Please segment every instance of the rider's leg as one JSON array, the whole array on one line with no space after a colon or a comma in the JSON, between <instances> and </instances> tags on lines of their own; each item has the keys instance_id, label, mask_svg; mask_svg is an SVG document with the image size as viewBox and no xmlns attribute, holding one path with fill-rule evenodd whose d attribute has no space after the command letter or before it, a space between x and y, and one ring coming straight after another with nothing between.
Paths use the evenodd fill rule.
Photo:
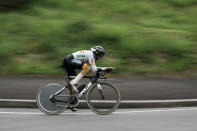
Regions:
<instances>
[{"instance_id":1,"label":"rider's leg","mask_svg":"<svg viewBox=\"0 0 197 131\"><path fill-rule=\"evenodd\" d=\"M78 91L75 85L78 84L78 83L83 77L84 76L89 72L91 68L90 67L90 66L85 63L84 63L82 67L82 71L70 82L73 87L74 90L78 92Z\"/></svg>"},{"instance_id":2,"label":"rider's leg","mask_svg":"<svg viewBox=\"0 0 197 131\"><path fill-rule=\"evenodd\" d=\"M63 64L63 66L65 70L65 75L70 77L71 76L76 76L76 74L74 66L73 67L72 63L69 62L69 59L70 55L69 57L64 59ZM73 78L69 78L70 80ZM67 59L68 59L68 60L67 61Z\"/></svg>"},{"instance_id":3,"label":"rider's leg","mask_svg":"<svg viewBox=\"0 0 197 131\"><path fill-rule=\"evenodd\" d=\"M89 72L90 68L91 70L90 66L89 66L84 62L80 60L76 59L74 59L73 55L68 55L64 60L63 65L66 65L64 66L68 68L66 68L69 76L74 75L72 74L76 74L75 69L82 69L82 70L73 80L72 79L70 83L75 91L78 92L78 91L75 85L78 83L81 78L83 78L84 75L88 73L86 72Z\"/></svg>"}]
</instances>

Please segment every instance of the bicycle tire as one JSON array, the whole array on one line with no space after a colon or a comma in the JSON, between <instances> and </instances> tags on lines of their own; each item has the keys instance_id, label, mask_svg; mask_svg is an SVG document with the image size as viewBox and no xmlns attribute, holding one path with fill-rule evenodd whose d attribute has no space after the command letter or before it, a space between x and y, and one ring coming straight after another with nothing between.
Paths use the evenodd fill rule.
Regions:
<instances>
[{"instance_id":1,"label":"bicycle tire","mask_svg":"<svg viewBox=\"0 0 197 131\"><path fill-rule=\"evenodd\" d=\"M118 107L120 103L121 98L119 89L116 86L109 82L105 81L101 81L97 82L102 86L102 91L103 89L108 87L109 89L109 87L113 89L113 90L116 94L116 100L114 106L110 109L105 111L101 111L101 109L99 109L94 105L93 104L91 101L92 97L91 99L91 95L94 89L95 91L97 87L96 83L91 86L88 90L87 94L86 95L86 100L88 105L91 110L92 111L96 113L97 114L102 115L106 115L110 114L115 111ZM99 107L100 106L103 106L104 109L106 105L102 105L102 104L98 102ZM92 101L94 101L93 99ZM104 86L105 84L105 87ZM109 94L108 95L109 97Z\"/></svg>"},{"instance_id":2,"label":"bicycle tire","mask_svg":"<svg viewBox=\"0 0 197 131\"><path fill-rule=\"evenodd\" d=\"M58 91L62 89L63 87L60 85L56 83L52 83L48 84L39 88L39 89L36 96L36 102L39 109L44 113L48 115L57 115L63 112L67 109L68 105L68 103L58 102L55 103L50 100L50 96L54 94ZM63 97L64 95L69 97L70 96L69 92L67 88L65 88L65 90L60 93ZM67 98L65 97L60 98L63 100L64 100ZM57 104L62 104L58 106Z\"/></svg>"}]
</instances>

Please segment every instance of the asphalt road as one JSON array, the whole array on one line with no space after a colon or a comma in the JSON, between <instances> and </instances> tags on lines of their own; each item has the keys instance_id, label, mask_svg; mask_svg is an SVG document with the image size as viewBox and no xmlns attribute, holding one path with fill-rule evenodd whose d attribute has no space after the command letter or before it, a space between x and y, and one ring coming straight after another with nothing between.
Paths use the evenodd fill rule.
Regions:
<instances>
[{"instance_id":1,"label":"asphalt road","mask_svg":"<svg viewBox=\"0 0 197 131\"><path fill-rule=\"evenodd\" d=\"M119 89L121 94L122 100L152 100L175 99L196 99L197 97L197 78L114 78L108 80L118 86ZM52 82L58 83L64 85L65 85L65 82L63 77L45 77L25 76L0 76L0 99L35 99L36 93L39 87Z\"/></svg>"},{"instance_id":2,"label":"asphalt road","mask_svg":"<svg viewBox=\"0 0 197 131\"><path fill-rule=\"evenodd\" d=\"M122 100L144 100L151 99L149 100L160 99L196 99L197 97L197 78L114 78L108 80L118 86L119 89L121 94ZM35 99L36 93L39 87L52 82L58 83L64 85L65 85L65 82L63 77L45 77L25 76L21 76L17 77L11 76L0 76L0 99ZM86 82L87 80L86 78L86 80L81 82Z\"/></svg>"},{"instance_id":3,"label":"asphalt road","mask_svg":"<svg viewBox=\"0 0 197 131\"><path fill-rule=\"evenodd\" d=\"M3 131L46 131L44 130L51 131L57 130L59 131L63 130L82 131L118 131L122 130L127 131L197 131L196 121L197 123L197 107L189 108L168 108L146 109L119 109L111 115L101 116L95 114L89 110L80 110L75 113L68 111L60 115L52 116L48 116L44 114L36 109L31 109L19 108L21 109L13 108L0 108L0 130Z\"/></svg>"}]
</instances>

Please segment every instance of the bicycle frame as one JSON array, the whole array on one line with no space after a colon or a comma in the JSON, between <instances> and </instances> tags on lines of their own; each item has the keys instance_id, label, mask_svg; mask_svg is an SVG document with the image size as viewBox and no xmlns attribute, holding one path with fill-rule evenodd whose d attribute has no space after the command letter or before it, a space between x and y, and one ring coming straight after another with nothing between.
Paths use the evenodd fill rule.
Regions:
<instances>
[{"instance_id":1,"label":"bicycle frame","mask_svg":"<svg viewBox=\"0 0 197 131\"><path fill-rule=\"evenodd\" d=\"M92 86L92 82L89 82L86 86L78 95L78 96L80 99L83 95L84 94L86 93L88 89Z\"/></svg>"},{"instance_id":2,"label":"bicycle frame","mask_svg":"<svg viewBox=\"0 0 197 131\"><path fill-rule=\"evenodd\" d=\"M78 93L78 97L81 98L93 84L96 83L100 93L101 93L102 98L104 98L101 91L102 87L101 86L98 82L98 79L105 79L106 81L107 77L100 77L101 75L102 74L98 73L94 76L85 76L82 78L89 78L90 80L90 81L82 91ZM50 97L53 98L58 95L67 88L69 91L71 96L73 94L72 89L70 82L70 80L68 79L76 77L74 76L66 76L67 86L64 87L53 95Z\"/></svg>"}]
</instances>

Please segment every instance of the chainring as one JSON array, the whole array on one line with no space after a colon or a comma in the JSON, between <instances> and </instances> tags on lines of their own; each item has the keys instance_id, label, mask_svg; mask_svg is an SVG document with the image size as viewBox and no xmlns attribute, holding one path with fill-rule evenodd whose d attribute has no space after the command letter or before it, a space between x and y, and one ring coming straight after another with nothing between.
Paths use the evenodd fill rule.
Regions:
<instances>
[{"instance_id":1,"label":"chainring","mask_svg":"<svg viewBox=\"0 0 197 131\"><path fill-rule=\"evenodd\" d=\"M69 101L69 105L75 107L79 104L79 99L78 95L74 94L70 96Z\"/></svg>"}]
</instances>

